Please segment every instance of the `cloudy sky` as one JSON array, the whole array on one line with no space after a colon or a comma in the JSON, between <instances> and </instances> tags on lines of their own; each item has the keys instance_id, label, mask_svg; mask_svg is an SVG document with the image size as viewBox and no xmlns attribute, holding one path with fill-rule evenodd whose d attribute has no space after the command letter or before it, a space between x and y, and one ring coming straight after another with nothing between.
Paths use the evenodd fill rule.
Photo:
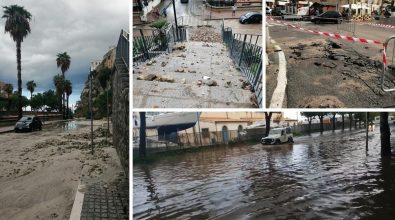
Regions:
<instances>
[{"instance_id":1,"label":"cloudy sky","mask_svg":"<svg viewBox=\"0 0 395 220\"><path fill-rule=\"evenodd\" d=\"M33 79L37 84L36 92L41 92L54 88L53 81L53 77L60 72L56 65L56 54L63 52L67 52L71 57L71 64L70 68L66 73L66 78L72 81L73 87L73 93L70 99L70 105L75 103L78 100L89 70L90 62L96 60L100 60L110 46L116 46L121 29L128 30L129 25L128 22L128 0L97 0L93 1L89 0L1 0L0 6L7 6L15 4L25 7L32 15L31 28L31 34L22 42L22 75L23 95L30 97L30 93L26 89L26 82ZM15 43L9 35L4 33L5 19L0 19L0 81L13 84L15 91L17 88L16 51ZM2 7L0 13L0 17L4 15Z\"/></svg>"}]
</instances>

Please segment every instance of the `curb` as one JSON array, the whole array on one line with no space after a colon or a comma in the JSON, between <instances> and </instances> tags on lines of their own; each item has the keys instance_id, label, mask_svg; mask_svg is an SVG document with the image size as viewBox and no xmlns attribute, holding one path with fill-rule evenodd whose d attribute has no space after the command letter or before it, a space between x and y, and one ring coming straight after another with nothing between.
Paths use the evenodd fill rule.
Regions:
<instances>
[{"instance_id":1,"label":"curb","mask_svg":"<svg viewBox=\"0 0 395 220\"><path fill-rule=\"evenodd\" d=\"M278 53L279 59L279 71L277 79L277 85L274 91L271 100L269 109L270 108L282 108L285 99L285 95L287 83L286 68L286 62L285 55L281 48L281 47L278 46L274 40L271 40L271 43L274 44L276 54L277 53Z\"/></svg>"}]
</instances>

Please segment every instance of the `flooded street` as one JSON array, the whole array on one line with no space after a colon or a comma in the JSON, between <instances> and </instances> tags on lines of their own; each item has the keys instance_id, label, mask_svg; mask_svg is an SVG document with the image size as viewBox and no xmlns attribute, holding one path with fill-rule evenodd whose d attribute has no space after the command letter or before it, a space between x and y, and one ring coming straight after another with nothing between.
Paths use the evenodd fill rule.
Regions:
<instances>
[{"instance_id":1,"label":"flooded street","mask_svg":"<svg viewBox=\"0 0 395 220\"><path fill-rule=\"evenodd\" d=\"M185 219L189 218L202 219L325 219L391 219L395 214L395 160L382 160L380 156L380 141L379 126L369 136L369 153L365 152L365 130L339 132L327 132L322 135L307 136L295 138L295 145L263 146L259 144L246 146L212 148L194 153L187 153L183 155L167 157L148 165L134 165L133 172L133 219Z\"/></svg>"}]
</instances>

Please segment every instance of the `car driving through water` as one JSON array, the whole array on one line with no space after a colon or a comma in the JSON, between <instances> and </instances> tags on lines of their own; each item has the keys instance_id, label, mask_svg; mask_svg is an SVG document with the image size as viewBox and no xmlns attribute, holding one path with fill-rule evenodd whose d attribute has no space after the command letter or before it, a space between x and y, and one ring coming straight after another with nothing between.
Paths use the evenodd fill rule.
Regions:
<instances>
[{"instance_id":1,"label":"car driving through water","mask_svg":"<svg viewBox=\"0 0 395 220\"><path fill-rule=\"evenodd\" d=\"M293 143L293 135L290 127L286 127L282 128L277 128L271 129L268 136L261 139L261 143L264 144L276 144L289 143Z\"/></svg>"}]
</instances>

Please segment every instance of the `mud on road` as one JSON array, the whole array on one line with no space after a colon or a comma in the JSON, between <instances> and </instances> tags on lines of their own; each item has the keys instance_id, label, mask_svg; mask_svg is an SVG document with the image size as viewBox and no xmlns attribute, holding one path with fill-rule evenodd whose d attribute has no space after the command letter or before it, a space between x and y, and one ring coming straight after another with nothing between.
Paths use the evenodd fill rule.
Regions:
<instances>
[{"instance_id":1,"label":"mud on road","mask_svg":"<svg viewBox=\"0 0 395 220\"><path fill-rule=\"evenodd\" d=\"M287 79L288 77L287 91L288 107L295 108L342 108L346 107L350 108L363 107L387 107L395 104L395 97L393 93L386 93L381 89L380 80L382 72L382 58L380 53L376 53L377 47L369 45L354 44L347 42L328 39L305 39L294 41L281 46L286 55L287 63ZM390 76L385 82L386 87L395 87L395 76Z\"/></svg>"},{"instance_id":2,"label":"mud on road","mask_svg":"<svg viewBox=\"0 0 395 220\"><path fill-rule=\"evenodd\" d=\"M94 126L95 145L93 156L91 152L90 137L88 122L80 121L72 124L44 127L43 131L27 133L9 133L0 135L0 201L7 201L7 203L0 203L0 216L5 219L54 219L68 219L69 217L78 184L86 184L104 181L111 181L121 170L119 160L111 142L111 137L106 141L107 132L101 121L95 121Z\"/></svg>"}]
</instances>

